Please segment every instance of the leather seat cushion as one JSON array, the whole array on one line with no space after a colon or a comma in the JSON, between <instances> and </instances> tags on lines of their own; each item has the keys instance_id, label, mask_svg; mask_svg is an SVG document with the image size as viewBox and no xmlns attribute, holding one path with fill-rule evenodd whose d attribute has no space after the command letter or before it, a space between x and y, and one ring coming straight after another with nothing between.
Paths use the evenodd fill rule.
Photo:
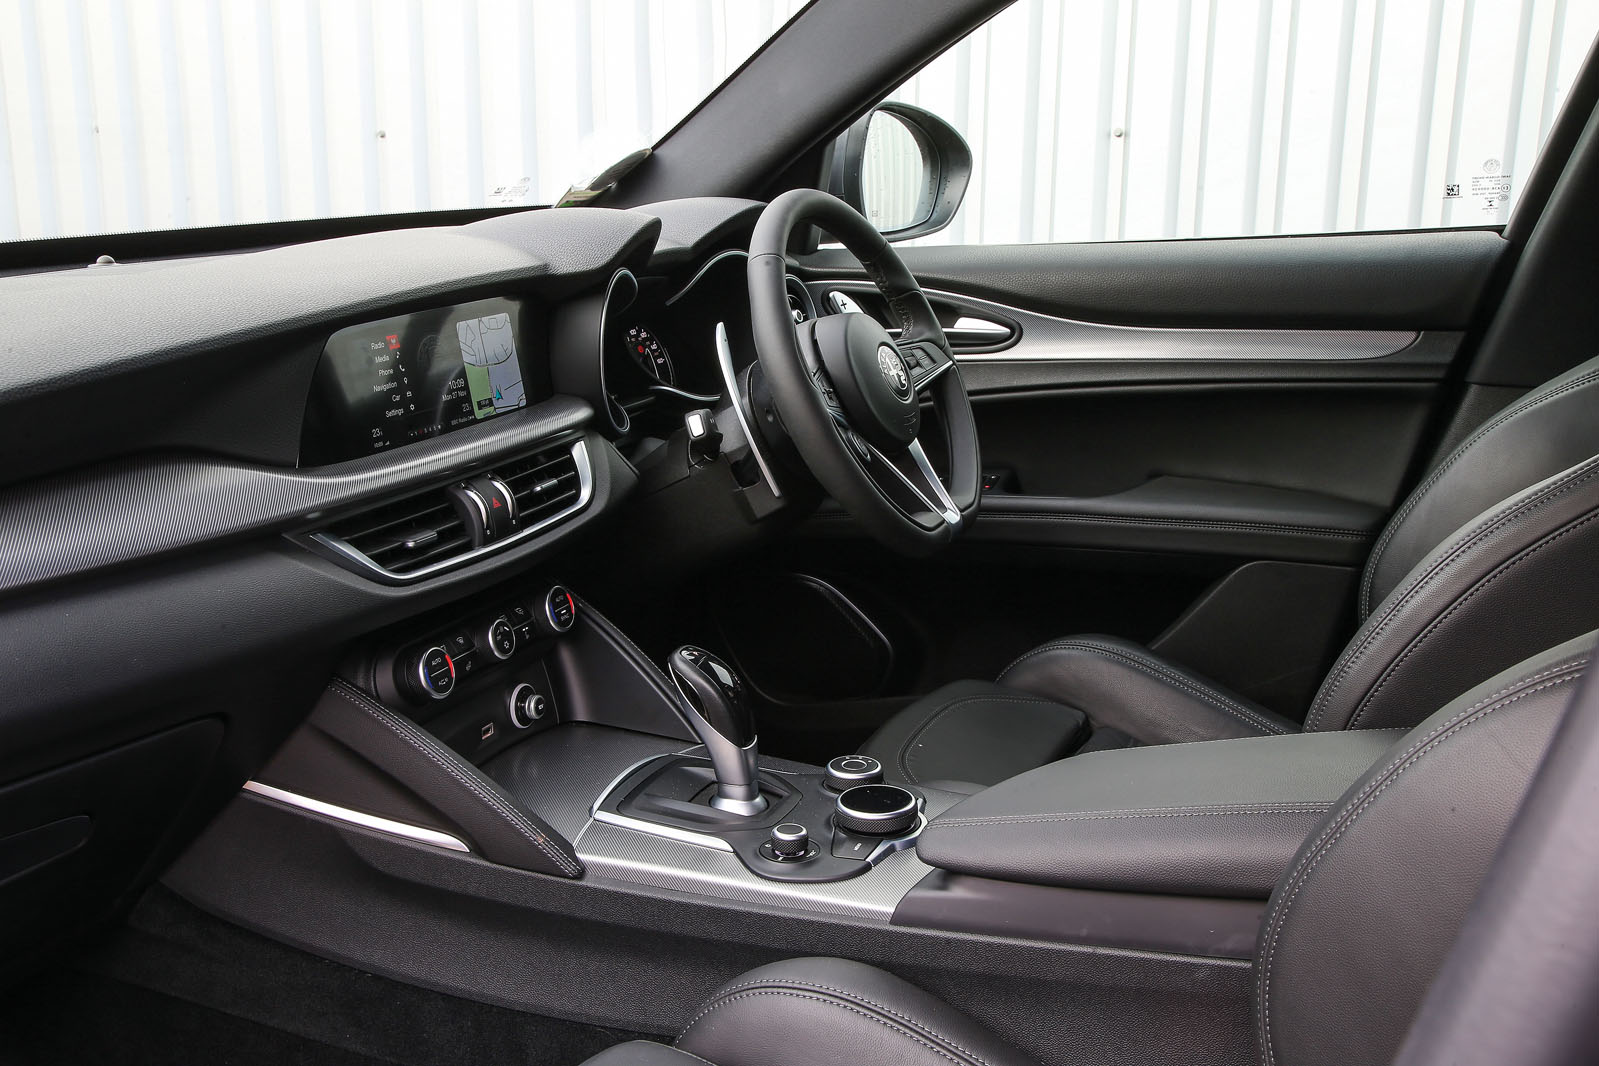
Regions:
<instances>
[{"instance_id":1,"label":"leather seat cushion","mask_svg":"<svg viewBox=\"0 0 1599 1066\"><path fill-rule=\"evenodd\" d=\"M1298 732L1299 725L1130 641L1102 635L1080 635L1050 642L1019 657L998 678L1007 688L1050 698L1085 710L1096 727L1111 727L1145 744L1183 743Z\"/></svg>"},{"instance_id":2,"label":"leather seat cushion","mask_svg":"<svg viewBox=\"0 0 1599 1066\"><path fill-rule=\"evenodd\" d=\"M949 684L912 703L882 726L862 749L881 761L889 778L911 784L957 781L989 786L1081 750L1292 734L1298 725L1130 642L1105 636L1082 636L1051 642L1019 658L1002 676L1003 684L969 681Z\"/></svg>"},{"instance_id":3,"label":"leather seat cushion","mask_svg":"<svg viewBox=\"0 0 1599 1066\"><path fill-rule=\"evenodd\" d=\"M1081 709L988 682L966 681L949 684L912 703L880 728L863 750L881 761L889 779L926 786L936 782L968 782L986 787L1068 754L1088 735L1088 717Z\"/></svg>"},{"instance_id":4,"label":"leather seat cushion","mask_svg":"<svg viewBox=\"0 0 1599 1066\"><path fill-rule=\"evenodd\" d=\"M736 978L711 997L680 1034L674 1046L716 1066L839 1066L859 1064L878 1066L1013 1066L1032 1061L985 1028L945 1002L891 974L859 962L830 958L801 958L765 965ZM655 1066L654 1059L639 1062Z\"/></svg>"}]
</instances>

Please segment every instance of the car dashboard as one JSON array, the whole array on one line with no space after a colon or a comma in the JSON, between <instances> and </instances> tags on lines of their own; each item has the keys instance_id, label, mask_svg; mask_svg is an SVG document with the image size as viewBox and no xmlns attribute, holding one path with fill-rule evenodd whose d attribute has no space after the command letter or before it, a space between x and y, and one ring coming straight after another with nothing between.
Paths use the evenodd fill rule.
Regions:
<instances>
[{"instance_id":1,"label":"car dashboard","mask_svg":"<svg viewBox=\"0 0 1599 1066\"><path fill-rule=\"evenodd\" d=\"M569 209L512 213L459 227L383 232L222 256L123 263L0 278L0 305L9 324L0 381L0 642L13 651L0 671L0 811L0 876L9 909L59 918L52 935L94 926L158 872L294 729L364 637L405 627L407 654L415 618L480 612L478 599L534 573L557 553L606 555L594 532L648 476L648 439L724 392L716 344L719 322L740 369L753 362L741 254L760 204L708 199L635 210ZM5 929L5 945L19 962L41 943L40 924ZM634 279L626 306L616 302L618 277Z\"/></svg>"}]
</instances>

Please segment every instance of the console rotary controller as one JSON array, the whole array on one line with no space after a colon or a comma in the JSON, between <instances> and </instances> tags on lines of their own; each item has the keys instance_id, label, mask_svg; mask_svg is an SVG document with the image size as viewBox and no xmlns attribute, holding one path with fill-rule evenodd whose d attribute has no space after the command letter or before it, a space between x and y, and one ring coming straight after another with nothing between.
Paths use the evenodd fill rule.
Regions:
<instances>
[{"instance_id":1,"label":"console rotary controller","mask_svg":"<svg viewBox=\"0 0 1599 1066\"><path fill-rule=\"evenodd\" d=\"M886 837L902 836L916 825L919 812L919 802L915 794L900 786L888 784L871 784L852 787L840 793L835 803L834 820L838 828L863 836Z\"/></svg>"},{"instance_id":2,"label":"console rotary controller","mask_svg":"<svg viewBox=\"0 0 1599 1066\"><path fill-rule=\"evenodd\" d=\"M761 850L763 857L780 862L800 862L815 854L806 827L798 823L786 822L773 826L769 840L762 845Z\"/></svg>"},{"instance_id":3,"label":"console rotary controller","mask_svg":"<svg viewBox=\"0 0 1599 1066\"><path fill-rule=\"evenodd\" d=\"M873 757L857 754L834 757L826 766L826 787L835 792L841 792L856 786L882 783L884 777L882 764Z\"/></svg>"}]
</instances>

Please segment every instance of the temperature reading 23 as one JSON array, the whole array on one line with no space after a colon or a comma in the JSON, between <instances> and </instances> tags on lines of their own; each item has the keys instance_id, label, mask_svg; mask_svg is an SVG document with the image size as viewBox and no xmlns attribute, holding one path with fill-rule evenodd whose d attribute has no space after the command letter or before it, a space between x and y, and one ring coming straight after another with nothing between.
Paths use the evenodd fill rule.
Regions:
<instances>
[{"instance_id":1,"label":"temperature reading 23","mask_svg":"<svg viewBox=\"0 0 1599 1066\"><path fill-rule=\"evenodd\" d=\"M629 353L635 362L648 377L661 383L671 385L675 384L675 372L665 347L650 331L640 326L634 326L627 331L626 342Z\"/></svg>"}]
</instances>

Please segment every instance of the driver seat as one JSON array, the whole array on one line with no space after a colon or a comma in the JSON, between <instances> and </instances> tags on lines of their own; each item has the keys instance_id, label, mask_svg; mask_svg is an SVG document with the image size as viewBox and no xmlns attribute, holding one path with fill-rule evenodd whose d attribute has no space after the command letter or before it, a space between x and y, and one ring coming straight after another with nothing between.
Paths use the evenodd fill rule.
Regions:
<instances>
[{"instance_id":1,"label":"driver seat","mask_svg":"<svg viewBox=\"0 0 1599 1066\"><path fill-rule=\"evenodd\" d=\"M1037 647L1015 660L994 683L964 680L941 688L906 707L875 733L862 750L879 759L891 780L972 791L1077 752L1133 745L1190 742L1317 730L1415 726L1445 696L1459 693L1541 649L1599 627L1599 443L1599 361L1597 356L1538 388L1490 419L1430 472L1384 528L1365 566L1357 607L1361 624L1322 683L1302 724L1275 713L1129 641L1097 635L1072 636Z\"/></svg>"}]
</instances>

